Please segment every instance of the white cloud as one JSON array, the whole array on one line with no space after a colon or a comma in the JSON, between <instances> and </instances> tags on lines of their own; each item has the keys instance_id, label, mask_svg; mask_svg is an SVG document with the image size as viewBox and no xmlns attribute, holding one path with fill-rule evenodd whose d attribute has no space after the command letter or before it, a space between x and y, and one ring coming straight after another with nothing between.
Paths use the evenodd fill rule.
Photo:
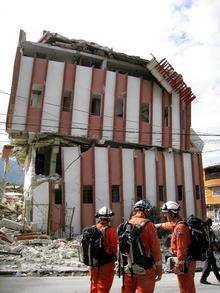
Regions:
<instances>
[{"instance_id":1,"label":"white cloud","mask_svg":"<svg viewBox=\"0 0 220 293\"><path fill-rule=\"evenodd\" d=\"M98 0L64 1L38 0L37 5L30 5L30 1L26 0L15 1L9 0L1 4L0 19L1 35L2 39L0 61L0 89L10 91L13 63L17 42L20 27L27 32L27 40L36 41L40 38L44 29L57 32L71 38L79 38L97 42L128 54L139 55L144 58L151 58L150 52L159 58L166 57L192 88L198 99L193 102L192 120L194 129L199 132L220 132L220 116L218 112L220 108L220 47L220 0L157 0L151 1L141 0L137 1L129 0L116 0L108 1ZM8 99L0 94L1 112L6 111ZM216 160L220 161L220 153L213 154ZM207 147L211 146L210 142Z\"/></svg>"}]
</instances>

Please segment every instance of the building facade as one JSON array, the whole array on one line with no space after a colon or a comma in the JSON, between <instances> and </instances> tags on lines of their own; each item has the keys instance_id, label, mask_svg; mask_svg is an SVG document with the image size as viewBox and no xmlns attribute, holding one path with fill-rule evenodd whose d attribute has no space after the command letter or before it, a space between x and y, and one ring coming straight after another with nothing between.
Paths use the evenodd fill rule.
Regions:
<instances>
[{"instance_id":1,"label":"building facade","mask_svg":"<svg viewBox=\"0 0 220 293\"><path fill-rule=\"evenodd\" d=\"M210 217L215 221L213 222L219 223L220 221L220 164L215 164L204 168L205 184L205 194L206 198L207 214Z\"/></svg>"},{"instance_id":2,"label":"building facade","mask_svg":"<svg viewBox=\"0 0 220 293\"><path fill-rule=\"evenodd\" d=\"M205 216L205 209L201 147L194 142L199 138L191 128L191 103L195 97L182 78L164 58L160 63L154 58L150 61L120 53L94 43L68 39L57 34L44 32L43 37L36 43L26 41L25 33L21 31L15 60L11 94L7 118L7 129L18 158L23 162L25 170L25 182L24 186L26 199L27 217L36 224L39 229L52 233L62 230L70 230L75 233L80 233L83 227L93 224L95 211L104 205L110 206L115 213L113 224L117 225L124 219L129 217L133 203L138 199L145 198L154 206L159 208L166 200L176 200L181 204L184 217L194 214L200 217Z\"/></svg>"}]
</instances>

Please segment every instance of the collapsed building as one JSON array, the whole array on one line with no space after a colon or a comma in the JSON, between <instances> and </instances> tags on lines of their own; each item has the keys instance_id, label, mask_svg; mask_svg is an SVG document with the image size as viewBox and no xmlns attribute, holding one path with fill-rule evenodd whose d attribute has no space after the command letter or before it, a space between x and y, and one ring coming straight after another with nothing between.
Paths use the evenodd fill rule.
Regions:
<instances>
[{"instance_id":1,"label":"collapsed building","mask_svg":"<svg viewBox=\"0 0 220 293\"><path fill-rule=\"evenodd\" d=\"M26 218L36 225L37 229L51 234L63 232L80 234L82 228L95 222L94 212L104 205L110 206L115 213L113 221L114 226L129 217L133 203L137 200L145 198L154 206L159 208L166 200L176 200L181 204L183 216L194 214L200 217L205 217L205 209L202 160L201 155L203 144L196 133L191 129L191 103L195 97L183 79L165 59L158 62L154 56L150 61L116 52L109 48L81 40L69 39L55 33L44 31L42 38L37 42L27 42L25 33L21 30L15 59L11 93L7 117L7 128L17 159L23 164L25 172L24 186Z\"/></svg>"}]
</instances>

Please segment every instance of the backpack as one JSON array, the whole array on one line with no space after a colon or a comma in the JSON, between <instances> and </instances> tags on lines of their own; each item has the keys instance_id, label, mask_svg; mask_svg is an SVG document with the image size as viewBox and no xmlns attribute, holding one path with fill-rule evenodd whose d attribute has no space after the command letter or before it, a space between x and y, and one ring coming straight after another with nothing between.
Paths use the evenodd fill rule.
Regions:
<instances>
[{"instance_id":1,"label":"backpack","mask_svg":"<svg viewBox=\"0 0 220 293\"><path fill-rule=\"evenodd\" d=\"M207 255L207 251L209 247L208 228L206 223L202 220L192 215L190 217L186 219L184 223L186 224L189 229L190 233L190 238L191 242L189 247L188 250L188 258L196 261L203 261L206 259Z\"/></svg>"},{"instance_id":2,"label":"backpack","mask_svg":"<svg viewBox=\"0 0 220 293\"><path fill-rule=\"evenodd\" d=\"M113 254L109 254L105 251L104 242L104 236L106 232L106 230L110 227L106 227L103 231L99 230L95 225L93 226L84 228L82 235L81 245L83 258L82 259L83 263L88 266L101 266L112 261L116 260L116 256Z\"/></svg>"},{"instance_id":3,"label":"backpack","mask_svg":"<svg viewBox=\"0 0 220 293\"><path fill-rule=\"evenodd\" d=\"M124 223L123 223L118 227L119 249L119 270L123 270L124 266L129 266L130 271L132 274L132 267L133 265L137 265L145 269L147 269L153 266L153 258L150 256L146 255L145 249L140 236L143 229L148 222L150 222L149 220L145 220L140 224L132 224L128 222Z\"/></svg>"}]
</instances>

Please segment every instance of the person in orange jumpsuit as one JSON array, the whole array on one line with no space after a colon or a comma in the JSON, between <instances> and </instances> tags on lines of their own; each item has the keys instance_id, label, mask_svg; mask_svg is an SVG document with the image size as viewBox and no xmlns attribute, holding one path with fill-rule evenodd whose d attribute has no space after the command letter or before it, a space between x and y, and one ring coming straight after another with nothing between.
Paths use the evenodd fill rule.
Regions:
<instances>
[{"instance_id":1,"label":"person in orange jumpsuit","mask_svg":"<svg viewBox=\"0 0 220 293\"><path fill-rule=\"evenodd\" d=\"M171 201L167 201L162 207L162 211L166 218L168 222L163 223L154 225L158 228L168 231L172 233L171 238L171 251L174 257L175 261L174 269L173 270L176 275L178 279L179 289L181 293L196 293L194 281L194 277L196 265L196 261L190 260L187 257L187 253L190 243L190 233L188 228L183 222L183 221L179 215L180 207L178 203Z\"/></svg>"},{"instance_id":2,"label":"person in orange jumpsuit","mask_svg":"<svg viewBox=\"0 0 220 293\"><path fill-rule=\"evenodd\" d=\"M153 266L145 270L143 274L133 273L134 274L125 273L124 278L123 284L121 292L126 293L136 292L137 293L150 293L154 291L155 286L155 282L160 280L162 276L162 258L160 248L159 240L156 232L153 223L149 221L145 225L142 230L140 235L145 251L146 255L152 255L154 262ZM140 224L146 221L149 208L149 204L143 200L139 200L134 206L131 218L130 217L129 223L134 224Z\"/></svg>"},{"instance_id":3,"label":"person in orange jumpsuit","mask_svg":"<svg viewBox=\"0 0 220 293\"><path fill-rule=\"evenodd\" d=\"M113 282L116 256L117 252L117 246L118 242L117 233L115 229L110 225L110 218L114 215L112 211L108 208L104 206L97 212L96 216L99 220L95 227L102 231L105 251L110 257L108 262L101 266L94 267L90 267L90 282L91 280L90 289L89 293L108 293L110 290Z\"/></svg>"}]
</instances>

